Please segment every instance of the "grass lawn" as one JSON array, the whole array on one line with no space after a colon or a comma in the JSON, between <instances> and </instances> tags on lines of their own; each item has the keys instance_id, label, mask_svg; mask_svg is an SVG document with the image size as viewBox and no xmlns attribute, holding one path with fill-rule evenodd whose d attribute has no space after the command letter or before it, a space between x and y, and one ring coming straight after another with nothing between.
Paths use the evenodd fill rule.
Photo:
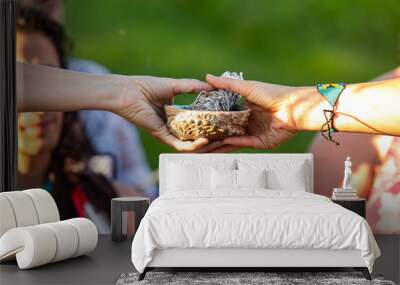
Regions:
<instances>
[{"instance_id":1,"label":"grass lawn","mask_svg":"<svg viewBox=\"0 0 400 285\"><path fill-rule=\"evenodd\" d=\"M396 0L377 1L373 0L319 0L243 1L227 0L211 1L157 0L147 1L125 0L66 0L66 26L68 35L75 41L73 55L80 58L90 59L106 66L114 73L179 77L190 77L203 79L206 73L220 74L226 70L244 72L245 78L289 85L313 85L319 82L354 82L365 81L398 65L400 60L400 2ZM151 168L157 168L159 153L174 151L141 131L143 141ZM301 133L289 142L274 150L276 152L305 152L314 133ZM180 103L192 101L192 95L176 99Z\"/></svg>"}]
</instances>

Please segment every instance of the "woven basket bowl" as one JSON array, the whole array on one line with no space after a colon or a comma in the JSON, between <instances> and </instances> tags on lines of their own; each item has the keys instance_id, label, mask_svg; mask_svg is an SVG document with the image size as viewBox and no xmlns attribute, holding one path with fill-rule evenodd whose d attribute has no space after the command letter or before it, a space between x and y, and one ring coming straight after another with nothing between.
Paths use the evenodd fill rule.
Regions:
<instances>
[{"instance_id":1,"label":"woven basket bowl","mask_svg":"<svg viewBox=\"0 0 400 285\"><path fill-rule=\"evenodd\" d=\"M218 140L231 136L240 136L245 134L245 130L248 123L248 119L251 111L246 106L242 106L238 111L202 111L192 110L190 106L178 105L167 105L164 107L167 119L167 124L172 134L181 140L186 141L191 140L195 140L199 138L206 138L211 141Z\"/></svg>"}]
</instances>

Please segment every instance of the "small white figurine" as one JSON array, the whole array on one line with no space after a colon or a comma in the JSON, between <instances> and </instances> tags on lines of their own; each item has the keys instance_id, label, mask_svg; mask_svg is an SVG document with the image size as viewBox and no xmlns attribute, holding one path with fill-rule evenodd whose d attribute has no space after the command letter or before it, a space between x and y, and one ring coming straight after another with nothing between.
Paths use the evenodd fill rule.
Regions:
<instances>
[{"instance_id":1,"label":"small white figurine","mask_svg":"<svg viewBox=\"0 0 400 285\"><path fill-rule=\"evenodd\" d=\"M352 190L351 182L352 178L352 171L351 167L352 167L351 157L347 157L345 163L344 176L342 189Z\"/></svg>"}]
</instances>

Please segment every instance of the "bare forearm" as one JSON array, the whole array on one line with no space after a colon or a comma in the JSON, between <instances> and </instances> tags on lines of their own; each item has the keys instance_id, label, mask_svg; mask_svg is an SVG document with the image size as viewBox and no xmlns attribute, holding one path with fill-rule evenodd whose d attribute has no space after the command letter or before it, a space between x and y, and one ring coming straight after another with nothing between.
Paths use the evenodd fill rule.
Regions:
<instances>
[{"instance_id":1,"label":"bare forearm","mask_svg":"<svg viewBox=\"0 0 400 285\"><path fill-rule=\"evenodd\" d=\"M118 103L118 92L124 88L125 80L125 76L111 75L97 75L74 72L55 68L18 62L17 67L17 103L18 111L69 111L87 109L95 109L112 110Z\"/></svg>"},{"instance_id":2,"label":"bare forearm","mask_svg":"<svg viewBox=\"0 0 400 285\"><path fill-rule=\"evenodd\" d=\"M183 93L199 92L205 90L210 90L211 86L203 82L192 79L178 79L143 76L101 75L94 75L23 63L19 62L17 66L17 79L20 84L17 89L17 106L19 111L71 111L87 109L98 109L114 112L134 124L145 129L155 137L181 151L192 151L200 148L209 142L206 138L201 138L193 142L188 141L182 142L171 134L162 116L164 106L172 103L174 96Z\"/></svg>"},{"instance_id":3,"label":"bare forearm","mask_svg":"<svg viewBox=\"0 0 400 285\"><path fill-rule=\"evenodd\" d=\"M335 126L339 131L348 132L373 133L380 134L400 135L400 79L348 85L341 95L337 104L337 112L334 120ZM299 87L293 96L292 102L293 114L297 129L301 130L316 131L320 130L322 125L326 122L323 112L323 109L332 110L332 108L322 95L320 95L315 87Z\"/></svg>"}]
</instances>

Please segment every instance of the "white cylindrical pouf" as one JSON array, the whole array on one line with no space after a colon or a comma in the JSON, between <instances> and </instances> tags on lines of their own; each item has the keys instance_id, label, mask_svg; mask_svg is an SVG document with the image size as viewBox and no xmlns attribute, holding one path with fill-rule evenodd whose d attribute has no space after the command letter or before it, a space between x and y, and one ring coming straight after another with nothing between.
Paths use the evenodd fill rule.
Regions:
<instances>
[{"instance_id":1,"label":"white cylindrical pouf","mask_svg":"<svg viewBox=\"0 0 400 285\"><path fill-rule=\"evenodd\" d=\"M24 190L23 192L29 195L33 202L37 212L39 220L39 224L55 222L60 220L58 209L54 200L52 196L46 190L40 189L30 189L28 190Z\"/></svg>"},{"instance_id":2,"label":"white cylindrical pouf","mask_svg":"<svg viewBox=\"0 0 400 285\"><path fill-rule=\"evenodd\" d=\"M7 231L10 229L14 228L17 226L13 210L8 199L4 197L1 194L3 193L0 193L0 237Z\"/></svg>"},{"instance_id":3,"label":"white cylindrical pouf","mask_svg":"<svg viewBox=\"0 0 400 285\"><path fill-rule=\"evenodd\" d=\"M56 236L57 240L57 249L56 254L51 262L55 262L73 257L76 252L77 252L79 239L78 234L73 225L65 221L60 221L62 222L57 222L40 225L44 227L47 227L53 231Z\"/></svg>"},{"instance_id":4,"label":"white cylindrical pouf","mask_svg":"<svg viewBox=\"0 0 400 285\"><path fill-rule=\"evenodd\" d=\"M98 239L98 232L96 227L94 223L87 219L83 218L72 218L74 219L65 220L65 222L69 223L74 226L78 234L79 241L78 242L78 248L74 256L74 257L85 254L95 249Z\"/></svg>"},{"instance_id":5,"label":"white cylindrical pouf","mask_svg":"<svg viewBox=\"0 0 400 285\"><path fill-rule=\"evenodd\" d=\"M57 246L56 236L52 230L41 225L35 225L37 226L22 227L11 229L4 234L0 240L0 253L3 257L5 253L16 254L17 263L20 269L26 269L39 266L51 262L56 254Z\"/></svg>"},{"instance_id":6,"label":"white cylindrical pouf","mask_svg":"<svg viewBox=\"0 0 400 285\"><path fill-rule=\"evenodd\" d=\"M9 201L14 213L17 227L31 226L39 223L38 216L34 205L32 200L29 195L21 191L13 191L9 192L4 192L0 194Z\"/></svg>"}]
</instances>

